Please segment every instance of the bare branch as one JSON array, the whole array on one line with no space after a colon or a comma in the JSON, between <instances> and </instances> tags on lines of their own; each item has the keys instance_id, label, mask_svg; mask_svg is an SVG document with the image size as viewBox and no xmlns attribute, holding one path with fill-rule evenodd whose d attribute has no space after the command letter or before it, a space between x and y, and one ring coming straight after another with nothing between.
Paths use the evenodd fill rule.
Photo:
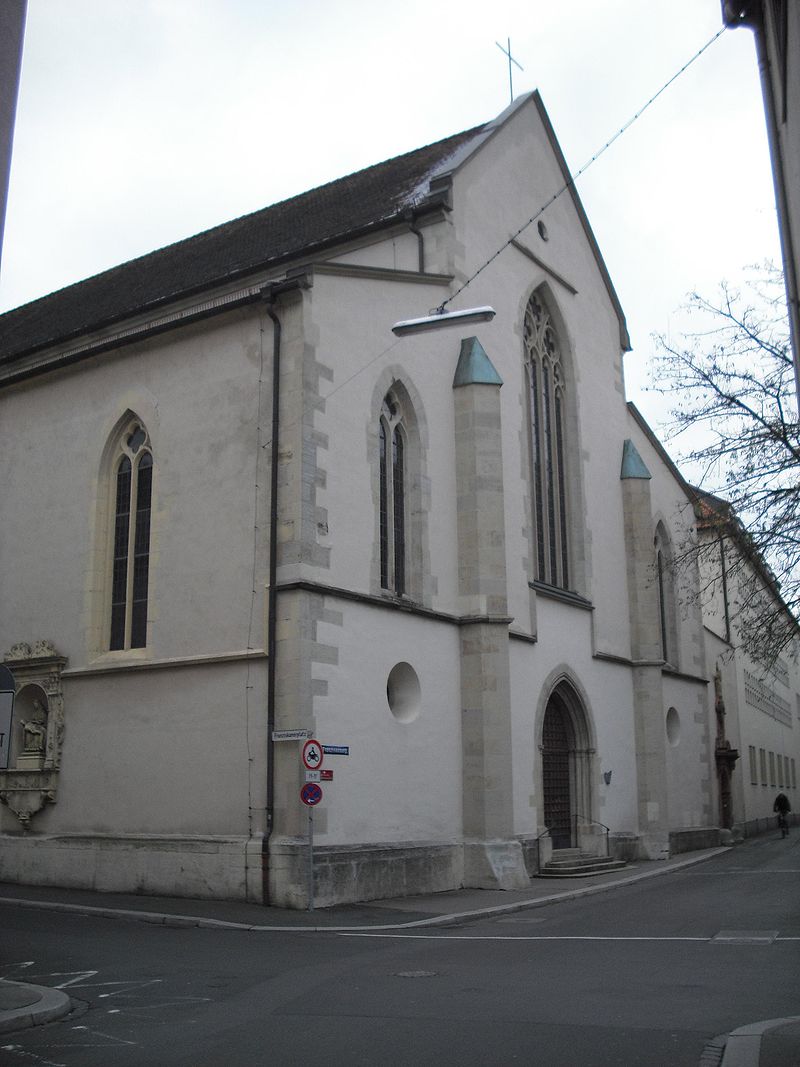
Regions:
<instances>
[{"instance_id":1,"label":"bare branch","mask_svg":"<svg viewBox=\"0 0 800 1067\"><path fill-rule=\"evenodd\" d=\"M678 460L689 467L702 490L713 495L717 504L729 509L720 520L719 536L736 541L738 604L742 642L754 656L771 662L798 634L795 611L800 605L800 429L782 275L774 266L760 266L743 292L722 283L717 300L690 293L686 310L698 323L698 329L686 334L681 345L670 344L664 337L657 337L656 375L652 388L674 399L667 439L684 443ZM702 540L685 551L686 560L703 552ZM708 532L716 520L709 514L703 519Z\"/></svg>"}]
</instances>

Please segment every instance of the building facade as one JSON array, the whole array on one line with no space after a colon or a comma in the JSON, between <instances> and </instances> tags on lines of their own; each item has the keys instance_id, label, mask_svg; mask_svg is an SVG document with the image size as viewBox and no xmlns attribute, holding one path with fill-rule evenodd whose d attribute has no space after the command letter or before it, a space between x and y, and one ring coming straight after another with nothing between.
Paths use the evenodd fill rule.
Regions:
<instances>
[{"instance_id":1,"label":"building facade","mask_svg":"<svg viewBox=\"0 0 800 1067\"><path fill-rule=\"evenodd\" d=\"M629 345L622 311L538 93L520 99L494 121L188 239L0 317L0 468L5 497L0 535L0 644L18 689L0 787L0 880L307 905L309 818L312 814L316 904L471 886L523 887L556 847L655 858L728 839L720 817L714 684L697 572L671 566L684 539L696 537L692 495L625 396L622 357ZM391 325L452 301L454 307L493 305L493 321L394 338ZM304 803L303 736L322 745L322 801L311 809Z\"/></svg>"},{"instance_id":2,"label":"building facade","mask_svg":"<svg viewBox=\"0 0 800 1067\"><path fill-rule=\"evenodd\" d=\"M796 380L800 394L800 115L797 110L800 96L800 8L791 0L722 0L722 13L725 24L730 27L746 26L753 31L763 99L775 191L775 196Z\"/></svg>"}]
</instances>

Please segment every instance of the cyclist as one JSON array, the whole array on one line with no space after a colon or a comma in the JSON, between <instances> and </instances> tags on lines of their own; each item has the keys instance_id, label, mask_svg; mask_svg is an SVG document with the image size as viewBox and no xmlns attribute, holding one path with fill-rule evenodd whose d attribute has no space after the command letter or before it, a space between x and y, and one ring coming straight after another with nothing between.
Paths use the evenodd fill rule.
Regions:
<instances>
[{"instance_id":1,"label":"cyclist","mask_svg":"<svg viewBox=\"0 0 800 1067\"><path fill-rule=\"evenodd\" d=\"M781 830L782 837L788 836L788 821L787 816L791 809L790 802L784 793L780 792L776 798L773 807L773 811L778 815L778 825Z\"/></svg>"}]
</instances>

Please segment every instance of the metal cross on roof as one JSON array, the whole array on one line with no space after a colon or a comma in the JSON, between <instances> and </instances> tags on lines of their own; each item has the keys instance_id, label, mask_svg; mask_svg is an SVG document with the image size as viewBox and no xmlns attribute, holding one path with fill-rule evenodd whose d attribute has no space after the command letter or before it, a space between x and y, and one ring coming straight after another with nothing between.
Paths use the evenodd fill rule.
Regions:
<instances>
[{"instance_id":1,"label":"metal cross on roof","mask_svg":"<svg viewBox=\"0 0 800 1067\"><path fill-rule=\"evenodd\" d=\"M510 39L509 37L507 40L507 47L505 48L498 42L496 42L497 46L508 58L509 74L509 81L510 99L513 103L513 88L512 67L512 63L518 67L522 72L524 69L511 54Z\"/></svg>"}]
</instances>

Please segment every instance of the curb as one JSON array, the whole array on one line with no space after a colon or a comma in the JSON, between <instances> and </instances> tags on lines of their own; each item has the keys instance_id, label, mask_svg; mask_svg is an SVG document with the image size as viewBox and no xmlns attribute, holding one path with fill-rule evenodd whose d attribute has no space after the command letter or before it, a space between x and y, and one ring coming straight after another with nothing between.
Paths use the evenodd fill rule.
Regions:
<instances>
[{"instance_id":1,"label":"curb","mask_svg":"<svg viewBox=\"0 0 800 1067\"><path fill-rule=\"evenodd\" d=\"M727 1035L724 1052L721 1063L721 1067L758 1067L760 1056L761 1044L763 1035L773 1029L777 1029L786 1025L800 1023L800 1016L794 1016L751 1023L738 1028Z\"/></svg>"},{"instance_id":2,"label":"curb","mask_svg":"<svg viewBox=\"0 0 800 1067\"><path fill-rule=\"evenodd\" d=\"M0 987L14 987L13 991L18 991L23 998L25 994L29 994L31 1001L19 1007L0 1011L0 1033L23 1029L51 1022L69 1013L72 1009L72 1001L63 991L54 988L16 982L8 979L0 979Z\"/></svg>"},{"instance_id":3,"label":"curb","mask_svg":"<svg viewBox=\"0 0 800 1067\"><path fill-rule=\"evenodd\" d=\"M724 846L695 857L667 865L662 868L641 872L593 886L551 893L546 896L519 900L509 903L402 922L380 924L335 926L331 925L273 925L251 924L202 917L48 901L37 901L0 896L0 905L4 904L136 921L169 927L185 928L226 929L259 933L278 932L376 933L453 925L475 919L502 915L593 895L693 866L731 850L731 846Z\"/></svg>"}]
</instances>

